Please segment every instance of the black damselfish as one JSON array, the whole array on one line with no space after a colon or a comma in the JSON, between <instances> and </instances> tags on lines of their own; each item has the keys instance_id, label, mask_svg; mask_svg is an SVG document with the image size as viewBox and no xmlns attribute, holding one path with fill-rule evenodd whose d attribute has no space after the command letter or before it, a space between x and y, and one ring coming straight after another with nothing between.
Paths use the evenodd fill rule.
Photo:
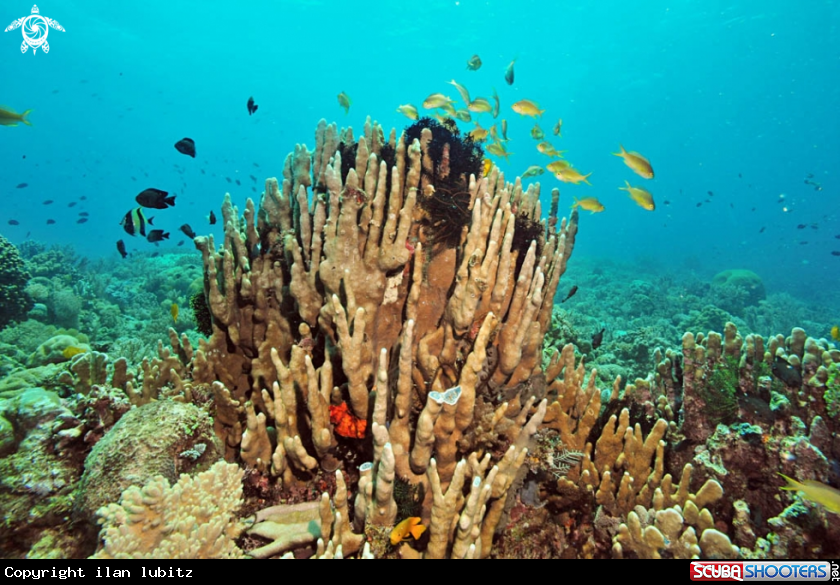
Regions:
<instances>
[{"instance_id":1,"label":"black damselfish","mask_svg":"<svg viewBox=\"0 0 840 585\"><path fill-rule=\"evenodd\" d=\"M179 227L180 231L190 238L193 239L197 236L189 224L184 224Z\"/></svg>"},{"instance_id":2,"label":"black damselfish","mask_svg":"<svg viewBox=\"0 0 840 585\"><path fill-rule=\"evenodd\" d=\"M147 188L136 196L136 200L142 207L158 209L166 209L167 207L174 206L176 196L168 196L168 192L153 188Z\"/></svg>"},{"instance_id":3,"label":"black damselfish","mask_svg":"<svg viewBox=\"0 0 840 585\"><path fill-rule=\"evenodd\" d=\"M249 97L247 104L247 108L249 113L249 115L253 115L258 109L259 105L255 104L254 99L253 97Z\"/></svg>"},{"instance_id":4,"label":"black damselfish","mask_svg":"<svg viewBox=\"0 0 840 585\"><path fill-rule=\"evenodd\" d=\"M175 143L175 148L181 153L195 158L196 152L195 142L190 138L185 137L181 140Z\"/></svg>"},{"instance_id":5,"label":"black damselfish","mask_svg":"<svg viewBox=\"0 0 840 585\"><path fill-rule=\"evenodd\" d=\"M116 244L118 252L119 252L122 258L126 258L128 254L123 240L118 240Z\"/></svg>"},{"instance_id":6,"label":"black damselfish","mask_svg":"<svg viewBox=\"0 0 840 585\"><path fill-rule=\"evenodd\" d=\"M165 239L169 239L170 233L160 229L155 229L150 231L147 237L147 241L154 243L159 242Z\"/></svg>"}]
</instances>

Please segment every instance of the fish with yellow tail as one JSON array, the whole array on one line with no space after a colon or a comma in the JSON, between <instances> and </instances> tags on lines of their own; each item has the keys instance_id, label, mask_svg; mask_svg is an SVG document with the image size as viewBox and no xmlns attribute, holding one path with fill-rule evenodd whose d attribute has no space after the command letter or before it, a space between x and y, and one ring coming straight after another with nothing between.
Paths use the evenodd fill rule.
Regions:
<instances>
[{"instance_id":1,"label":"fish with yellow tail","mask_svg":"<svg viewBox=\"0 0 840 585\"><path fill-rule=\"evenodd\" d=\"M538 176L544 174L544 169L538 165L534 165L527 168L525 172L521 176L521 178L529 178Z\"/></svg>"},{"instance_id":2,"label":"fish with yellow tail","mask_svg":"<svg viewBox=\"0 0 840 585\"><path fill-rule=\"evenodd\" d=\"M171 306L170 311L173 322L177 322L179 314L179 308L177 304L172 302Z\"/></svg>"},{"instance_id":3,"label":"fish with yellow tail","mask_svg":"<svg viewBox=\"0 0 840 585\"><path fill-rule=\"evenodd\" d=\"M651 163L643 156L636 152L627 152L621 144L620 146L620 152L612 154L623 158L625 164L638 175L646 179L650 179L654 178L654 172Z\"/></svg>"},{"instance_id":4,"label":"fish with yellow tail","mask_svg":"<svg viewBox=\"0 0 840 585\"><path fill-rule=\"evenodd\" d=\"M777 473L789 483L781 488L783 490L798 491L807 499L823 506L829 511L840 515L840 491L820 482L813 480L807 480L800 482L782 474Z\"/></svg>"},{"instance_id":5,"label":"fish with yellow tail","mask_svg":"<svg viewBox=\"0 0 840 585\"><path fill-rule=\"evenodd\" d=\"M513 111L521 115L532 117L541 117L545 110L541 110L536 102L526 99L516 102L511 106Z\"/></svg>"},{"instance_id":6,"label":"fish with yellow tail","mask_svg":"<svg viewBox=\"0 0 840 585\"><path fill-rule=\"evenodd\" d=\"M591 183L586 179L593 173L590 173L583 175L571 166L567 166L554 173L555 178L562 182L577 184L583 182L591 186Z\"/></svg>"},{"instance_id":7,"label":"fish with yellow tail","mask_svg":"<svg viewBox=\"0 0 840 585\"><path fill-rule=\"evenodd\" d=\"M467 65L467 70L472 71L476 71L482 66L482 62L479 56L475 54L468 60Z\"/></svg>"},{"instance_id":8,"label":"fish with yellow tail","mask_svg":"<svg viewBox=\"0 0 840 585\"><path fill-rule=\"evenodd\" d=\"M469 106L470 102L471 102L469 93L466 87L459 84L453 79L448 83L454 86L459 93L461 97L465 104L465 105Z\"/></svg>"},{"instance_id":9,"label":"fish with yellow tail","mask_svg":"<svg viewBox=\"0 0 840 585\"><path fill-rule=\"evenodd\" d=\"M505 150L504 146L499 143L490 143L486 148L487 152L496 156L504 158L506 162L509 162L508 157L512 154Z\"/></svg>"},{"instance_id":10,"label":"fish with yellow tail","mask_svg":"<svg viewBox=\"0 0 840 585\"><path fill-rule=\"evenodd\" d=\"M484 128L477 122L475 122L476 128L468 133L474 142L481 142L487 139L488 134L488 130Z\"/></svg>"},{"instance_id":11,"label":"fish with yellow tail","mask_svg":"<svg viewBox=\"0 0 840 585\"><path fill-rule=\"evenodd\" d=\"M339 104L345 111L346 116L349 112L349 108L352 103L349 97L345 92L341 92L337 97Z\"/></svg>"},{"instance_id":12,"label":"fish with yellow tail","mask_svg":"<svg viewBox=\"0 0 840 585\"><path fill-rule=\"evenodd\" d=\"M551 143L546 141L540 142L537 146L537 150L541 153L547 156L552 157L561 157L565 151L557 151Z\"/></svg>"},{"instance_id":13,"label":"fish with yellow tail","mask_svg":"<svg viewBox=\"0 0 840 585\"><path fill-rule=\"evenodd\" d=\"M836 325L830 329L831 337L836 341L840 341L840 326Z\"/></svg>"},{"instance_id":14,"label":"fish with yellow tail","mask_svg":"<svg viewBox=\"0 0 840 585\"><path fill-rule=\"evenodd\" d=\"M531 136L536 140L542 140L545 138L545 134L538 124L535 124L531 131Z\"/></svg>"},{"instance_id":15,"label":"fish with yellow tail","mask_svg":"<svg viewBox=\"0 0 840 585\"><path fill-rule=\"evenodd\" d=\"M561 129L562 131L562 126L563 122L560 118L557 123L553 129L553 132L554 136L561 137L562 139Z\"/></svg>"},{"instance_id":16,"label":"fish with yellow tail","mask_svg":"<svg viewBox=\"0 0 840 585\"><path fill-rule=\"evenodd\" d=\"M428 96L424 101L422 105L424 109L431 109L443 107L445 105L451 105L454 101L450 98L440 93L435 93Z\"/></svg>"},{"instance_id":17,"label":"fish with yellow tail","mask_svg":"<svg viewBox=\"0 0 840 585\"><path fill-rule=\"evenodd\" d=\"M12 127L16 126L20 123L30 126L33 125L28 121L27 117L33 110L31 109L27 110L20 114L9 108L4 106L0 106L0 125Z\"/></svg>"},{"instance_id":18,"label":"fish with yellow tail","mask_svg":"<svg viewBox=\"0 0 840 585\"><path fill-rule=\"evenodd\" d=\"M410 104L405 104L398 107L396 111L401 114L405 115L407 117L412 120L418 120L419 116L418 111L416 107Z\"/></svg>"},{"instance_id":19,"label":"fish with yellow tail","mask_svg":"<svg viewBox=\"0 0 840 585\"><path fill-rule=\"evenodd\" d=\"M644 189L637 187L632 187L629 182L625 181L626 186L618 189L627 191L632 200L638 205L644 209L651 211L655 210L655 206L652 194Z\"/></svg>"},{"instance_id":20,"label":"fish with yellow tail","mask_svg":"<svg viewBox=\"0 0 840 585\"><path fill-rule=\"evenodd\" d=\"M419 523L423 520L419 517L409 517L397 524L391 532L390 537L391 544L395 546L404 541L409 540L409 538L419 539L425 531L427 527Z\"/></svg>"},{"instance_id":21,"label":"fish with yellow tail","mask_svg":"<svg viewBox=\"0 0 840 585\"><path fill-rule=\"evenodd\" d=\"M477 113L489 113L493 111L493 107L486 98L478 97L470 103L468 107L469 111Z\"/></svg>"},{"instance_id":22,"label":"fish with yellow tail","mask_svg":"<svg viewBox=\"0 0 840 585\"><path fill-rule=\"evenodd\" d=\"M601 202L597 198L593 197L588 197L580 200L576 198L574 200L574 204L572 205L572 209L579 207L592 213L598 213L603 212L605 208Z\"/></svg>"}]
</instances>

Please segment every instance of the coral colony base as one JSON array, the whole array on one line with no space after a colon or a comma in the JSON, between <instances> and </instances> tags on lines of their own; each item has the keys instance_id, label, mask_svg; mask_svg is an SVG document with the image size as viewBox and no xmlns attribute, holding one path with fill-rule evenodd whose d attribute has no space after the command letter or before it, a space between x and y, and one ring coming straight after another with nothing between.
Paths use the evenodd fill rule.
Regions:
<instances>
[{"instance_id":1,"label":"coral colony base","mask_svg":"<svg viewBox=\"0 0 840 585\"><path fill-rule=\"evenodd\" d=\"M313 152L300 145L286 158L282 182L269 178L258 207L249 199L241 215L227 195L222 206L224 241L195 237L203 262L203 278L149 304L165 307L186 296L203 337L170 327L167 348L159 341L154 358L124 342L100 348L74 329L40 329L34 320L6 330L44 336L29 357L22 356L23 341L4 342L0 402L2 553L5 557L188 558L290 557L515 558L828 558L840 555L840 525L829 482L840 457L840 351L797 328L788 336L741 335L731 321L721 333L685 333L681 348L653 351L654 371L624 386L619 375L606 388L565 336L554 300L577 236L578 214L558 218L558 189L553 190L547 219L542 218L539 183L508 182L496 166L483 173L481 148L452 128L423 118L399 136L368 120L361 135L320 122ZM81 325L72 298L59 299L54 277L30 278L12 245L0 239L2 270L3 319L14 321L34 312L68 328ZM777 472L830 490L820 498L785 490ZM722 280L746 278L734 271Z\"/></svg>"}]
</instances>

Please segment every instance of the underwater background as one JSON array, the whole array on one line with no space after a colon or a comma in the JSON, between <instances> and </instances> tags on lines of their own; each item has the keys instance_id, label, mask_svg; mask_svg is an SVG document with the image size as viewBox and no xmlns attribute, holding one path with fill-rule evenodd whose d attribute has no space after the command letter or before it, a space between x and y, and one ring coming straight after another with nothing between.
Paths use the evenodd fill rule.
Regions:
<instances>
[{"instance_id":1,"label":"underwater background","mask_svg":"<svg viewBox=\"0 0 840 585\"><path fill-rule=\"evenodd\" d=\"M208 224L210 211L218 216L226 192L241 211L250 197L258 204L268 177L282 177L285 157L299 144L315 147L314 131L320 119L361 130L368 116L396 134L413 122L395 110L404 103L418 106L435 91L459 99L453 79L479 97L498 92L507 129L509 158L487 155L509 180L551 160L536 150L535 122L592 185L561 183L548 173L522 181L540 184L544 220L555 187L560 189L559 217L569 217L574 198L597 197L606 209L597 214L581 209L574 253L558 286L552 320L545 337L545 356L569 343L598 370L599 385L610 387L617 374L629 382L655 371L655 348L679 348L684 332L719 332L731 321L742 335L786 335L800 326L829 354L840 339L840 182L837 177L840 130L838 75L840 2L826 1L792 5L774 0L730 2L674 0L579 2L436 0L421 2L254 1L243 4L218 1L76 2L62 0L37 5L42 15L57 19L66 31L49 30L49 53L20 52L20 29L0 34L0 104L18 113L30 110L29 125L0 126L0 234L18 249L29 279L3 300L13 318L0 320L0 376L9 378L44 364L70 364L78 353L99 352L134 367L158 355L158 339L169 345L169 327L197 344L210 331L196 324L194 296L206 287L201 254L178 227L188 223L197 234L224 240L224 221ZM143 210L170 238L157 244L129 235L120 222L137 204L134 196L151 186L177 196L175 207ZM94 553L77 543L63 547L40 534L23 537L3 550L3 556ZM43 388L67 399L56 370L36 381L0 383L0 397L11 401L23 388ZM613 155L620 144L649 158L657 176L642 180ZM657 209L646 211L620 190L626 180L652 192ZM6 0L0 7L2 27L31 12L30 4ZM840 488L840 465L826 452L821 484ZM513 112L510 104L525 99L536 101L546 114L536 120ZM18 452L22 430L12 420L8 441L0 435L0 454ZM173 145L186 136L196 142L195 159L178 152ZM816 512L836 523L840 496ZM23 516L26 507L7 494L0 503ZM840 549L835 542L812 556L825 559ZM70 498L67 485L37 488ZM472 116L486 128L497 121L486 113ZM343 92L352 100L347 114L335 97ZM513 60L516 80L508 85L503 76ZM483 62L476 72L465 67L474 54ZM245 106L250 95L260 107L251 116ZM116 241L124 240L128 256L120 258ZM42 344L61 335L71 337L46 348ZM550 131L562 117L562 138ZM465 134L476 125L457 122Z\"/></svg>"}]
</instances>

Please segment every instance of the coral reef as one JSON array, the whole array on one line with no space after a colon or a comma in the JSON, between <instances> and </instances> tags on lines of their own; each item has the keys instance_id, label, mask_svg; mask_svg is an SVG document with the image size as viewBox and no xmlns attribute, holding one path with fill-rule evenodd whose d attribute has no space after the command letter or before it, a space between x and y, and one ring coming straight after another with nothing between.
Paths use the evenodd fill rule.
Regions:
<instances>
[{"instance_id":1,"label":"coral reef","mask_svg":"<svg viewBox=\"0 0 840 585\"><path fill-rule=\"evenodd\" d=\"M0 235L0 331L11 323L22 320L33 305L33 301L25 291L30 276L16 248L7 239Z\"/></svg>"}]
</instances>

